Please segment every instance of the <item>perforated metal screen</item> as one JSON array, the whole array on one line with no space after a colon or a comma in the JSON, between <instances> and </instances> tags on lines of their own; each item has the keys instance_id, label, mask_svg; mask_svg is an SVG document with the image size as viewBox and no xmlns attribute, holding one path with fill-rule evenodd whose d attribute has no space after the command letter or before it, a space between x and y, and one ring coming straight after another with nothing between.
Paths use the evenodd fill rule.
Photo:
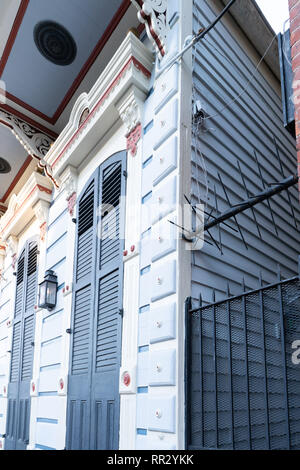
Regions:
<instances>
[{"instance_id":1,"label":"perforated metal screen","mask_svg":"<svg viewBox=\"0 0 300 470\"><path fill-rule=\"evenodd\" d=\"M186 397L186 426L187 448L194 449L300 449L300 364L293 363L293 343L300 340L300 286L299 277L266 287L202 307L192 308L190 299L187 300ZM294 363L297 357L294 353Z\"/></svg>"}]
</instances>

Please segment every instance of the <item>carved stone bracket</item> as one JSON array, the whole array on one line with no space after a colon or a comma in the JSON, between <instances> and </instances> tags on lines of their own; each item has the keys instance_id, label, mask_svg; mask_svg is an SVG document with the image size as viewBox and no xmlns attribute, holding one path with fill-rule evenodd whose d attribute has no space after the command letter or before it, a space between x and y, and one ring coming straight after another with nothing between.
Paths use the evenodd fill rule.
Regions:
<instances>
[{"instance_id":1,"label":"carved stone bracket","mask_svg":"<svg viewBox=\"0 0 300 470\"><path fill-rule=\"evenodd\" d=\"M73 217L74 213L74 211L77 199L77 171L74 167L70 166L69 165L61 176L61 178L62 184L61 189L66 191L66 200L68 204L68 210L71 217Z\"/></svg>"},{"instance_id":2,"label":"carved stone bracket","mask_svg":"<svg viewBox=\"0 0 300 470\"><path fill-rule=\"evenodd\" d=\"M168 0L131 0L138 10L138 17L140 22L145 24L148 36L153 43L158 53L160 60L164 57L166 53L167 39L168 29L167 16L167 12Z\"/></svg>"},{"instance_id":3,"label":"carved stone bracket","mask_svg":"<svg viewBox=\"0 0 300 470\"><path fill-rule=\"evenodd\" d=\"M130 151L131 155L134 156L136 155L138 146L137 145L140 140L142 135L141 116L143 103L145 99L145 94L139 90L134 87L132 87L128 92L116 106L119 112L120 116L126 127L127 150Z\"/></svg>"},{"instance_id":4,"label":"carved stone bracket","mask_svg":"<svg viewBox=\"0 0 300 470\"><path fill-rule=\"evenodd\" d=\"M47 228L47 222L50 204L49 202L43 200L39 200L34 206L33 209L38 220L40 225L40 238L43 243L45 240Z\"/></svg>"},{"instance_id":5,"label":"carved stone bracket","mask_svg":"<svg viewBox=\"0 0 300 470\"><path fill-rule=\"evenodd\" d=\"M9 255L12 257L12 268L15 269L16 265L17 258L18 242L18 238L13 235L10 235L7 240L6 242L8 250Z\"/></svg>"},{"instance_id":6,"label":"carved stone bracket","mask_svg":"<svg viewBox=\"0 0 300 470\"><path fill-rule=\"evenodd\" d=\"M5 265L6 251L6 247L4 245L0 245L0 281L2 281L3 277L3 273Z\"/></svg>"}]
</instances>

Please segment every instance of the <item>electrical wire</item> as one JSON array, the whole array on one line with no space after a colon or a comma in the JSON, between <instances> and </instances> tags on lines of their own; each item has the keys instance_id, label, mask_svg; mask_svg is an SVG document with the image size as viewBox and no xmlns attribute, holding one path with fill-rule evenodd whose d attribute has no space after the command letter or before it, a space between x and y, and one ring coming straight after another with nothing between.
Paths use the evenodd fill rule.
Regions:
<instances>
[{"instance_id":1,"label":"electrical wire","mask_svg":"<svg viewBox=\"0 0 300 470\"><path fill-rule=\"evenodd\" d=\"M254 78L255 78L259 68L272 46L274 42L277 37L277 35L275 35L272 40L270 44L265 52L257 65L255 70L244 88L241 93L240 93L231 101L224 106L215 114L210 115L203 118L203 120L207 120L212 119L221 115L223 111L229 108L233 104L239 100L248 90Z\"/></svg>"},{"instance_id":2,"label":"electrical wire","mask_svg":"<svg viewBox=\"0 0 300 470\"><path fill-rule=\"evenodd\" d=\"M185 53L202 39L211 31L227 12L233 5L237 0L231 0L222 11L208 27L202 29L196 34L192 37L186 39L185 44L182 51L181 51L166 64L163 68L158 71L156 78L157 79L164 73L170 69Z\"/></svg>"}]
</instances>

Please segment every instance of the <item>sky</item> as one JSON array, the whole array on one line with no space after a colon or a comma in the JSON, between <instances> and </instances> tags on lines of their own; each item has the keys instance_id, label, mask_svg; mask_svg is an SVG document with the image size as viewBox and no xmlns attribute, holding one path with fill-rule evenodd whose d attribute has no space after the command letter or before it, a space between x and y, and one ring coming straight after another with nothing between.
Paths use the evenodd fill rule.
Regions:
<instances>
[{"instance_id":1,"label":"sky","mask_svg":"<svg viewBox=\"0 0 300 470\"><path fill-rule=\"evenodd\" d=\"M255 0L263 12L269 22L276 33L283 32L283 27L284 23L289 17L288 0ZM288 24L287 24L285 29L288 29Z\"/></svg>"}]
</instances>

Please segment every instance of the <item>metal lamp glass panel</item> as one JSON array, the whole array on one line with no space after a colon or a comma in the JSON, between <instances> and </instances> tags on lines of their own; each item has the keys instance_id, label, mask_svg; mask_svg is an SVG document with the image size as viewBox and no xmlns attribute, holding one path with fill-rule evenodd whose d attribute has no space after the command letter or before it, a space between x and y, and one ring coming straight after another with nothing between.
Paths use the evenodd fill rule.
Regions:
<instances>
[{"instance_id":1,"label":"metal lamp glass panel","mask_svg":"<svg viewBox=\"0 0 300 470\"><path fill-rule=\"evenodd\" d=\"M39 285L39 308L46 308L50 310L56 306L57 296L57 278L52 271L47 271L45 277L44 281Z\"/></svg>"},{"instance_id":2,"label":"metal lamp glass panel","mask_svg":"<svg viewBox=\"0 0 300 470\"><path fill-rule=\"evenodd\" d=\"M46 295L47 305L52 308L55 307L56 303L57 289L57 284L49 281L47 281L46 291Z\"/></svg>"},{"instance_id":3,"label":"metal lamp glass panel","mask_svg":"<svg viewBox=\"0 0 300 470\"><path fill-rule=\"evenodd\" d=\"M47 281L44 281L40 284L39 289L39 307L44 308L46 307L46 299L47 285Z\"/></svg>"}]
</instances>

